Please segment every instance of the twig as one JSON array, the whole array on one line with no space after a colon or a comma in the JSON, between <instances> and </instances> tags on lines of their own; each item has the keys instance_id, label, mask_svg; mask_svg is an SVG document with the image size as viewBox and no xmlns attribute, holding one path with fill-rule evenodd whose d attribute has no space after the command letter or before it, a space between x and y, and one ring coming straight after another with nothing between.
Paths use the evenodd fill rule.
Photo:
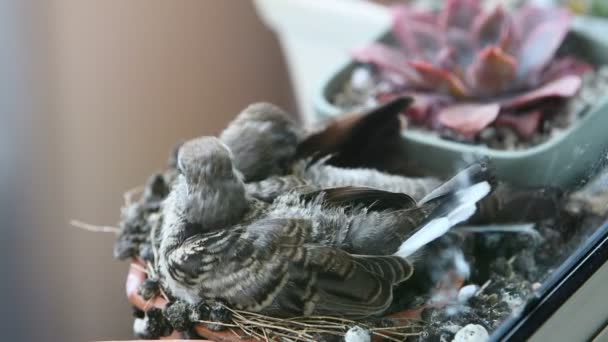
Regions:
<instances>
[{"instance_id":1,"label":"twig","mask_svg":"<svg viewBox=\"0 0 608 342\"><path fill-rule=\"evenodd\" d=\"M149 272L146 268L140 266L140 265L133 263L132 262L131 267L132 267L146 274L150 273Z\"/></svg>"},{"instance_id":2,"label":"twig","mask_svg":"<svg viewBox=\"0 0 608 342\"><path fill-rule=\"evenodd\" d=\"M236 324L225 323L219 322L210 321L202 320L197 320L194 322L205 324L219 325L221 326L237 328L240 327Z\"/></svg>"},{"instance_id":3,"label":"twig","mask_svg":"<svg viewBox=\"0 0 608 342\"><path fill-rule=\"evenodd\" d=\"M143 192L145 188L142 184L139 186L135 187L125 192L123 195L124 200L126 205L129 206L133 203L133 197L137 194L139 194Z\"/></svg>"},{"instance_id":4,"label":"twig","mask_svg":"<svg viewBox=\"0 0 608 342\"><path fill-rule=\"evenodd\" d=\"M169 298L165 292L162 288L161 286L160 291L160 293L163 298L168 301L169 301Z\"/></svg>"},{"instance_id":5,"label":"twig","mask_svg":"<svg viewBox=\"0 0 608 342\"><path fill-rule=\"evenodd\" d=\"M510 258L508 258L510 259L506 262L510 265L514 264L513 263L516 259L518 255L516 255L518 254L514 255Z\"/></svg>"},{"instance_id":6,"label":"twig","mask_svg":"<svg viewBox=\"0 0 608 342\"><path fill-rule=\"evenodd\" d=\"M81 221L75 220L71 220L69 225L85 230L98 233L110 233L119 234L121 231L121 229L116 227L108 226L99 226L86 223Z\"/></svg>"},{"instance_id":7,"label":"twig","mask_svg":"<svg viewBox=\"0 0 608 342\"><path fill-rule=\"evenodd\" d=\"M488 279L475 294L476 296L480 294L489 286L492 281L491 279Z\"/></svg>"},{"instance_id":8,"label":"twig","mask_svg":"<svg viewBox=\"0 0 608 342\"><path fill-rule=\"evenodd\" d=\"M148 311L149 307L150 309L150 304L153 302L151 301L155 298L151 298L147 300L144 306L144 311Z\"/></svg>"},{"instance_id":9,"label":"twig","mask_svg":"<svg viewBox=\"0 0 608 342\"><path fill-rule=\"evenodd\" d=\"M328 334L336 336L344 336L349 326L358 325L369 329L371 333L386 340L395 341L400 341L407 337L419 335L419 333L412 330L422 326L415 324L403 325L388 327L373 327L365 323L339 317L323 316L303 316L286 319L267 316L257 313L238 310L224 306L224 308L232 313L232 317L233 323L239 327L244 333L252 337L256 337L266 341L275 341L275 337L283 341L293 341L312 342L316 340L312 334L317 333Z\"/></svg>"}]
</instances>

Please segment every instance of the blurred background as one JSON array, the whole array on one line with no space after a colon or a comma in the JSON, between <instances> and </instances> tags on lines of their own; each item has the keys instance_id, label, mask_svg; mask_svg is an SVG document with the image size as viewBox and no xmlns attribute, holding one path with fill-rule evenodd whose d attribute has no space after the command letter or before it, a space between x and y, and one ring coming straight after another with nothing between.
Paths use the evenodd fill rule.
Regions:
<instances>
[{"instance_id":1,"label":"blurred background","mask_svg":"<svg viewBox=\"0 0 608 342\"><path fill-rule=\"evenodd\" d=\"M260 21L251 2L214 0L198 1L102 1L60 0L44 2L0 0L0 217L2 221L0 291L3 303L0 316L1 340L83 341L132 338L131 310L125 298L124 285L128 264L111 258L114 235L88 232L69 226L71 218L99 224L116 225L125 190L143 183L149 174L164 167L172 146L181 139L207 134L216 134L243 108L251 102L265 100L294 111L294 104L281 51L273 34Z\"/></svg>"}]
</instances>

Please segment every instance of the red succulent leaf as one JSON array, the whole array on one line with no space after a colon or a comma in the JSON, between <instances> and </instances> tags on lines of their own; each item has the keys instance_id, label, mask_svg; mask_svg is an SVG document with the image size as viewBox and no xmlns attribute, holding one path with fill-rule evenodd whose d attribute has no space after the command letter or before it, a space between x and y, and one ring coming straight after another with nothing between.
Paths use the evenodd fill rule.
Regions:
<instances>
[{"instance_id":1,"label":"red succulent leaf","mask_svg":"<svg viewBox=\"0 0 608 342\"><path fill-rule=\"evenodd\" d=\"M428 19L413 12L402 6L393 8L393 33L403 48L407 56L412 56L431 61L435 59L442 48L442 34Z\"/></svg>"},{"instance_id":2,"label":"red succulent leaf","mask_svg":"<svg viewBox=\"0 0 608 342\"><path fill-rule=\"evenodd\" d=\"M548 17L547 10L542 8L531 5L526 5L521 7L513 13L513 17L517 26L521 32L529 32L539 23L544 21Z\"/></svg>"},{"instance_id":3,"label":"red succulent leaf","mask_svg":"<svg viewBox=\"0 0 608 342\"><path fill-rule=\"evenodd\" d=\"M439 52L436 57L435 62L435 63L439 68L448 70L452 69L456 66L455 63L455 52L452 48L445 46L439 51Z\"/></svg>"},{"instance_id":4,"label":"red succulent leaf","mask_svg":"<svg viewBox=\"0 0 608 342\"><path fill-rule=\"evenodd\" d=\"M395 5L390 8L390 10L393 20L407 21L420 23L424 23L432 25L437 25L437 16L434 12L430 11L420 10L413 10L410 6L402 5Z\"/></svg>"},{"instance_id":5,"label":"red succulent leaf","mask_svg":"<svg viewBox=\"0 0 608 342\"><path fill-rule=\"evenodd\" d=\"M501 104L503 108L513 108L528 105L539 100L551 97L570 97L575 95L582 85L582 80L580 76L572 75L568 75L545 84L538 88L508 99L502 102Z\"/></svg>"},{"instance_id":6,"label":"red succulent leaf","mask_svg":"<svg viewBox=\"0 0 608 342\"><path fill-rule=\"evenodd\" d=\"M495 126L503 126L512 128L521 138L528 139L532 138L538 130L543 114L539 109L517 114L513 113L501 113L497 118L495 122Z\"/></svg>"},{"instance_id":7,"label":"red succulent leaf","mask_svg":"<svg viewBox=\"0 0 608 342\"><path fill-rule=\"evenodd\" d=\"M500 107L498 103L480 104L467 103L465 104L461 104L449 106L441 110L438 118L440 123L444 126L452 129L467 137L472 137L490 124L495 121L500 111Z\"/></svg>"},{"instance_id":8,"label":"red succulent leaf","mask_svg":"<svg viewBox=\"0 0 608 342\"><path fill-rule=\"evenodd\" d=\"M380 69L379 67L378 71L381 79L386 81L388 86L392 89L402 89L411 86L413 83L405 79L403 75L386 69Z\"/></svg>"},{"instance_id":9,"label":"red succulent leaf","mask_svg":"<svg viewBox=\"0 0 608 342\"><path fill-rule=\"evenodd\" d=\"M406 95L412 97L414 101L405 111L405 115L416 123L421 124L429 121L430 115L437 110L440 106L444 105L450 101L448 97L432 94L415 92L411 92Z\"/></svg>"},{"instance_id":10,"label":"red succulent leaf","mask_svg":"<svg viewBox=\"0 0 608 342\"><path fill-rule=\"evenodd\" d=\"M421 80L420 87L426 90L432 90L442 94L447 94L459 98L463 98L469 96L469 91L459 78L448 70L438 68L426 62L420 61L414 61L409 63L411 67L416 70Z\"/></svg>"},{"instance_id":11,"label":"red succulent leaf","mask_svg":"<svg viewBox=\"0 0 608 342\"><path fill-rule=\"evenodd\" d=\"M514 21L511 16L506 16L504 22L502 32L499 40L499 44L502 49L511 55L515 55L519 46L518 44L520 36L520 32L516 29Z\"/></svg>"},{"instance_id":12,"label":"red succulent leaf","mask_svg":"<svg viewBox=\"0 0 608 342\"><path fill-rule=\"evenodd\" d=\"M467 80L476 94L486 96L491 96L507 90L515 76L516 68L516 62L514 58L503 51L497 45L484 48L467 70Z\"/></svg>"},{"instance_id":13,"label":"red succulent leaf","mask_svg":"<svg viewBox=\"0 0 608 342\"><path fill-rule=\"evenodd\" d=\"M475 17L480 13L480 5L478 0L447 0L444 5L439 15L439 26L444 30L455 27L458 28L468 30L473 22Z\"/></svg>"},{"instance_id":14,"label":"red succulent leaf","mask_svg":"<svg viewBox=\"0 0 608 342\"><path fill-rule=\"evenodd\" d=\"M542 76L542 82L544 83L552 81L563 77L569 75L573 75L582 76L587 73L593 70L592 66L586 63L571 56L566 56L561 58L560 58L553 61L544 72Z\"/></svg>"},{"instance_id":15,"label":"red succulent leaf","mask_svg":"<svg viewBox=\"0 0 608 342\"><path fill-rule=\"evenodd\" d=\"M533 31L523 31L529 33L523 41L517 58L519 63L517 74L518 81L527 85L533 85L538 82L539 74L552 58L569 31L571 20L570 16L560 11L549 11L556 12L556 16L545 20L533 27Z\"/></svg>"},{"instance_id":16,"label":"red succulent leaf","mask_svg":"<svg viewBox=\"0 0 608 342\"><path fill-rule=\"evenodd\" d=\"M564 9L556 7L540 7L529 5L520 7L517 11L513 13L512 17L514 20L515 25L518 29L518 31L524 34L528 34L534 30L539 25L548 21L559 20L567 20L570 18L570 14Z\"/></svg>"},{"instance_id":17,"label":"red succulent leaf","mask_svg":"<svg viewBox=\"0 0 608 342\"><path fill-rule=\"evenodd\" d=\"M412 16L412 12L410 8L406 6L395 6L391 8L392 20L392 32L394 36L401 46L406 54L410 57L415 56L415 51L411 48L412 42L411 33L409 28L411 25Z\"/></svg>"},{"instance_id":18,"label":"red succulent leaf","mask_svg":"<svg viewBox=\"0 0 608 342\"><path fill-rule=\"evenodd\" d=\"M451 57L460 69L464 69L473 61L474 47L474 42L469 32L458 28L451 28L445 32L444 39L445 39L444 44L449 47L449 48L452 53Z\"/></svg>"},{"instance_id":19,"label":"red succulent leaf","mask_svg":"<svg viewBox=\"0 0 608 342\"><path fill-rule=\"evenodd\" d=\"M477 42L479 48L483 48L489 45L497 45L500 41L504 30L507 25L507 16L501 5L495 7L492 11L483 13L476 18L473 24L473 34L474 38Z\"/></svg>"},{"instance_id":20,"label":"red succulent leaf","mask_svg":"<svg viewBox=\"0 0 608 342\"><path fill-rule=\"evenodd\" d=\"M352 56L356 61L363 63L371 63L388 72L399 75L408 81L415 84L419 84L420 80L416 71L409 66L407 57L399 50L379 43L375 43L351 52Z\"/></svg>"}]
</instances>

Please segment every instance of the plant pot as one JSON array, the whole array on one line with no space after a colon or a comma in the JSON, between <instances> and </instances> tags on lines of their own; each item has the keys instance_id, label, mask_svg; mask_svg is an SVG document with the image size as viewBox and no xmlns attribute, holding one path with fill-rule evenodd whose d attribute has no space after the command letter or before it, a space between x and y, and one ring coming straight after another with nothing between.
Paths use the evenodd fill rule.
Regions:
<instances>
[{"instance_id":1,"label":"plant pot","mask_svg":"<svg viewBox=\"0 0 608 342\"><path fill-rule=\"evenodd\" d=\"M445 175L475 157L486 157L493 163L500 178L513 184L521 186L550 186L571 187L585 181L594 165L605 156L608 148L608 94L601 98L578 120L565 130L545 142L525 150L509 151L491 149L482 145L472 145L446 140L424 131L414 130L402 132L407 144L406 151L420 166L438 175ZM577 17L565 43L570 45L578 56L595 65L608 64L608 22L602 19L583 17ZM341 114L344 110L333 105L330 100L341 88L356 66L356 62L352 61L342 66L322 83L315 95L314 102L315 111L321 120ZM387 32L377 40L390 43L393 39L387 27Z\"/></svg>"}]
</instances>

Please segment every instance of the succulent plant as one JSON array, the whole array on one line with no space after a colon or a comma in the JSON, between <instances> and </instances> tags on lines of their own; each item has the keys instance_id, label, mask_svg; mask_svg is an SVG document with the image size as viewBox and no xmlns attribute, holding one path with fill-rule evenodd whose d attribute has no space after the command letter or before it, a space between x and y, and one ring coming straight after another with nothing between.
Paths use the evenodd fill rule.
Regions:
<instances>
[{"instance_id":1,"label":"succulent plant","mask_svg":"<svg viewBox=\"0 0 608 342\"><path fill-rule=\"evenodd\" d=\"M571 56L555 56L570 28L572 16L565 9L525 6L509 13L499 6L484 12L478 0L448 0L439 12L420 11L406 6L394 6L392 33L399 47L375 43L353 52L354 57L358 62L373 64L392 88L380 97L407 94L413 96L416 101L406 114L413 120L437 130L449 129L468 139L472 139L486 127L491 125L511 127L523 139L530 138L539 128L539 124L555 106L547 106L548 99L573 97L582 85L582 75L592 70L591 66Z\"/></svg>"}]
</instances>

